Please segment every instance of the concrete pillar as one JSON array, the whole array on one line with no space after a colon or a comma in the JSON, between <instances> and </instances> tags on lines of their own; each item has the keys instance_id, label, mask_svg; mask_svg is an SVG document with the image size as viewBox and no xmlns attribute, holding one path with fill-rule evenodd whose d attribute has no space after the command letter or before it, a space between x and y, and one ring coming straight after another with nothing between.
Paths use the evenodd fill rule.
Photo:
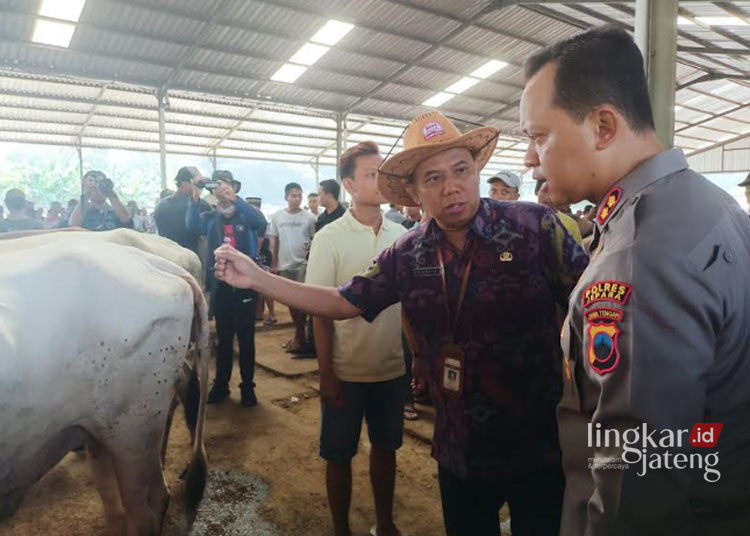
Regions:
<instances>
[{"instance_id":1,"label":"concrete pillar","mask_svg":"<svg viewBox=\"0 0 750 536\"><path fill-rule=\"evenodd\" d=\"M167 189L166 162L166 150L165 117L165 92L161 90L157 92L158 106L159 132L160 164L161 186L162 190Z\"/></svg>"},{"instance_id":2,"label":"concrete pillar","mask_svg":"<svg viewBox=\"0 0 750 536\"><path fill-rule=\"evenodd\" d=\"M666 148L673 148L674 132L674 116L676 72L677 30L678 0L636 0L635 39L643 54L656 130L658 136Z\"/></svg>"}]
</instances>

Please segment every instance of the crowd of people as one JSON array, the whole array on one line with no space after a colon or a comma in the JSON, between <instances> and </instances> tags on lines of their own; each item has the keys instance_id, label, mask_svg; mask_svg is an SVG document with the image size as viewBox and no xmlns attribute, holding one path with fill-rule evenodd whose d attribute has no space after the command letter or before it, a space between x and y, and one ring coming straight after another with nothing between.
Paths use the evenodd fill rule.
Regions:
<instances>
[{"instance_id":1,"label":"crowd of people","mask_svg":"<svg viewBox=\"0 0 750 536\"><path fill-rule=\"evenodd\" d=\"M750 292L750 221L733 199L690 170L680 151L664 149L656 136L640 52L623 29L594 29L547 48L528 59L521 108L521 126L530 140L524 163L533 170L538 203L519 202L520 178L508 170L489 177L489 200L479 196L479 174L494 151L499 131L481 126L463 134L450 119L435 110L415 118L403 133L404 149L385 160L374 141L348 148L338 163L341 182L326 180L306 197L299 183L288 183L283 191L287 205L267 221L260 210L260 198L239 198L241 184L225 169L205 178L196 168L182 167L175 178L176 191L160 201L154 213L156 231L203 257L218 341L216 371L208 402L217 403L229 397L234 337L238 337L242 405L254 406L255 323L268 305L267 324L276 322L273 299L289 305L295 330L285 349L295 356L316 355L320 373L321 417L320 456L326 460L325 479L335 536L349 536L353 457L357 454L363 419L367 422L376 522L371 535L400 536L393 514L397 451L401 445L404 419L416 418L414 391L429 399L437 412L431 453L436 460L445 528L448 536L499 535L498 508L508 503L514 535L748 534L750 493L746 423L750 404ZM642 429L680 430L708 420L725 423L720 461L710 468L724 473L722 484L709 480L703 467L661 468L639 475L639 467L611 469L602 460L623 460L622 444L592 442L592 427L623 436ZM123 205L101 172L84 176L85 206L71 205L65 218L57 206L51 218L96 231L134 225L133 207ZM9 213L0 230L24 230L45 227L30 211L22 192L10 190L5 199ZM653 443L650 456L671 454L664 445ZM340 201L342 185L353 200L347 209ZM584 200L594 203L575 214L569 207ZM669 446L686 457L691 445Z\"/></svg>"}]
</instances>

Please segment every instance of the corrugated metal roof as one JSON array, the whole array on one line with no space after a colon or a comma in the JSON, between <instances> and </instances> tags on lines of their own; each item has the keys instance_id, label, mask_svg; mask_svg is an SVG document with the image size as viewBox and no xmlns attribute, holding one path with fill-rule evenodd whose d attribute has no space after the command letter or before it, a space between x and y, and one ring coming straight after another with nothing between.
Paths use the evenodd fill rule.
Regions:
<instances>
[{"instance_id":1,"label":"corrugated metal roof","mask_svg":"<svg viewBox=\"0 0 750 536\"><path fill-rule=\"evenodd\" d=\"M632 25L633 3L572 5L516 6L502 10L484 10L490 0L328 0L312 3L307 0L248 0L224 3L220 0L88 0L69 50L30 44L38 0L0 0L0 126L0 138L42 143L76 143L78 136L84 144L153 151L158 149L158 120L156 90L169 81L166 126L168 148L184 154L205 154L214 148L244 157L260 155L264 147L274 158L298 161L310 155L335 155L335 112L349 112L350 144L372 136L383 145L394 144L406 120L426 110L420 103L493 58L511 64L441 107L450 115L491 124L516 137L501 145L488 168L522 165L524 145L519 145L517 104L523 84L521 63L542 45L579 32L582 26L614 20ZM750 133L750 85L746 80L694 82L709 71L750 75L747 55L699 53L693 50L678 52L677 84L687 86L677 93L676 142L690 151ZM353 23L354 29L293 84L270 82L270 76L331 17ZM695 48L709 43L713 48L740 49L750 41L750 27L713 28L699 24L680 27L679 46ZM723 3L693 3L681 5L683 16L728 16L727 6L750 16L750 0ZM721 162L735 166L738 156Z\"/></svg>"}]
</instances>

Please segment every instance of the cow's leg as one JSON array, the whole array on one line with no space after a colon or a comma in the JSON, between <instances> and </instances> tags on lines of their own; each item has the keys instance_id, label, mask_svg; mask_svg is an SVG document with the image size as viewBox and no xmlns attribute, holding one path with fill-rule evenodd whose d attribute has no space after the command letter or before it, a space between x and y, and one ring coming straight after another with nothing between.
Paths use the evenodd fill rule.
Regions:
<instances>
[{"instance_id":1,"label":"cow's leg","mask_svg":"<svg viewBox=\"0 0 750 536\"><path fill-rule=\"evenodd\" d=\"M122 503L128 518L128 536L155 536L159 534L163 515L169 500L169 493L163 478L162 466L160 460L160 445L157 441L150 444L144 442L137 448L122 448L115 455L115 466Z\"/></svg>"},{"instance_id":2,"label":"cow's leg","mask_svg":"<svg viewBox=\"0 0 750 536\"><path fill-rule=\"evenodd\" d=\"M171 428L172 422L175 410L178 404L178 399L179 398L175 397L170 404L170 407L167 416L165 429L163 437L161 452L161 462L164 466L166 459L167 446Z\"/></svg>"},{"instance_id":3,"label":"cow's leg","mask_svg":"<svg viewBox=\"0 0 750 536\"><path fill-rule=\"evenodd\" d=\"M103 503L108 532L109 536L127 536L127 520L126 513L121 500L119 488L111 453L106 447L99 445L90 449L88 457L92 471L95 485Z\"/></svg>"}]
</instances>

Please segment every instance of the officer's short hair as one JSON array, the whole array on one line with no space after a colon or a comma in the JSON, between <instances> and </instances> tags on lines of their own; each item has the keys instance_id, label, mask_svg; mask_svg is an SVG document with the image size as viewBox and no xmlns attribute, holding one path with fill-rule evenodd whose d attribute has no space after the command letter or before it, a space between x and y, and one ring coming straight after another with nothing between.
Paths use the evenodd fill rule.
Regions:
<instances>
[{"instance_id":1,"label":"officer's short hair","mask_svg":"<svg viewBox=\"0 0 750 536\"><path fill-rule=\"evenodd\" d=\"M336 180L332 179L327 179L319 183L320 188L326 193L330 194L334 199L338 199L340 192L340 185Z\"/></svg>"},{"instance_id":2,"label":"officer's short hair","mask_svg":"<svg viewBox=\"0 0 750 536\"><path fill-rule=\"evenodd\" d=\"M566 111L580 123L592 111L600 105L609 104L615 107L626 119L631 128L636 132L655 129L649 97L642 54L626 30L612 26L603 26L574 36L551 45L531 56L525 63L525 77L527 81L549 63L556 63L554 104Z\"/></svg>"}]
</instances>

